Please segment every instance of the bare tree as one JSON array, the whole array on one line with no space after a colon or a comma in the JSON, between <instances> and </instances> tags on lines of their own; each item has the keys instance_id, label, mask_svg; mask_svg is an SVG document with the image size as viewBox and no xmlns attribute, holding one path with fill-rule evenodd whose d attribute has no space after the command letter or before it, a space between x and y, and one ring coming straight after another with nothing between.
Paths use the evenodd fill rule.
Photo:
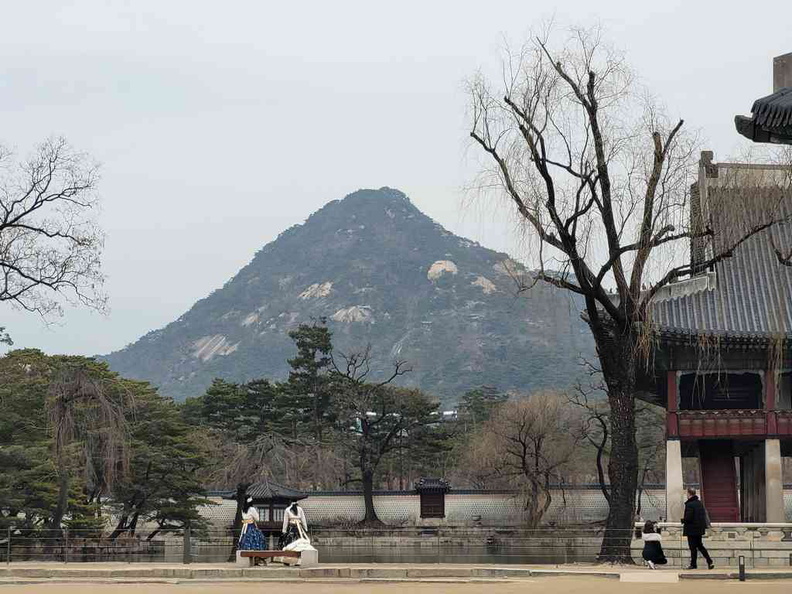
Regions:
<instances>
[{"instance_id":1,"label":"bare tree","mask_svg":"<svg viewBox=\"0 0 792 594\"><path fill-rule=\"evenodd\" d=\"M370 347L360 352L334 357L335 383L340 433L345 444L352 452L353 464L360 473L365 505L365 516L362 523L368 525L382 524L375 512L373 501L373 492L375 476L384 458L410 442L399 438L438 420L434 414L439 406L419 390L399 388L389 385L400 376L409 371L403 362L395 361L392 373L382 381L376 382L369 381L370 371Z\"/></svg>"},{"instance_id":2,"label":"bare tree","mask_svg":"<svg viewBox=\"0 0 792 594\"><path fill-rule=\"evenodd\" d=\"M580 407L583 411L583 439L596 451L595 462L597 477L597 482L604 497L609 506L611 501L610 490L606 479L605 462L609 451L610 437L609 429L610 425L609 411L607 401L604 397L606 393L605 386L601 383L589 386L579 383L573 393L569 395L569 400L572 405ZM597 394L601 394L603 398L598 398Z\"/></svg>"},{"instance_id":3,"label":"bare tree","mask_svg":"<svg viewBox=\"0 0 792 594\"><path fill-rule=\"evenodd\" d=\"M61 299L99 309L104 309L106 299L102 292L103 276L100 269L100 256L104 238L93 217L98 203L94 190L98 179L97 167L84 154L74 151L63 138L43 142L28 160L16 164L10 152L0 149L0 301L7 301L23 309L47 317L61 312Z\"/></svg>"},{"instance_id":4,"label":"bare tree","mask_svg":"<svg viewBox=\"0 0 792 594\"><path fill-rule=\"evenodd\" d=\"M580 416L566 405L567 401L562 395L550 392L541 392L530 396L512 400L500 405L490 420L483 424L477 435L471 441L466 464L493 479L505 478L509 486L518 488L524 495L524 507L526 524L532 528L537 527L552 503L551 485L564 482L566 472L582 436Z\"/></svg>"},{"instance_id":5,"label":"bare tree","mask_svg":"<svg viewBox=\"0 0 792 594\"><path fill-rule=\"evenodd\" d=\"M729 237L719 237L706 220L690 220L690 189L695 170L697 139L683 129L683 122L669 119L655 102L638 87L622 56L604 43L600 30L573 29L557 46L549 33L527 44L520 53L505 55L502 83L497 90L481 75L470 82L471 139L484 153L481 188L502 191L524 226L538 268L524 284L545 282L580 295L586 305L584 313L596 345L609 400L611 451L608 467L611 503L600 560L631 562L629 547L639 466L635 435L635 400L640 374L646 365L652 327L650 304L661 289L674 281L718 264L749 238L777 224L779 209L765 202L758 206L751 192L734 192L720 214L742 222ZM691 240L707 241L712 248L704 261L695 264L682 259Z\"/></svg>"}]
</instances>

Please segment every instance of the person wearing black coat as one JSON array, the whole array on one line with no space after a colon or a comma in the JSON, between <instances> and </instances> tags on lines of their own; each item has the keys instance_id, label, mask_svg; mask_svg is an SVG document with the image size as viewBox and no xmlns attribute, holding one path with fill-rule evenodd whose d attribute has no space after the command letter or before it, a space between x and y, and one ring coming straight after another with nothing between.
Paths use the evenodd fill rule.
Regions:
<instances>
[{"instance_id":1,"label":"person wearing black coat","mask_svg":"<svg viewBox=\"0 0 792 594\"><path fill-rule=\"evenodd\" d=\"M706 561L709 569L714 569L714 564L702 541L708 527L708 518L706 510L703 504L698 497L694 488L688 488L688 498L685 504L684 518L682 519L683 529L683 535L687 537L691 557L688 569L697 569L697 552L700 552Z\"/></svg>"}]
</instances>

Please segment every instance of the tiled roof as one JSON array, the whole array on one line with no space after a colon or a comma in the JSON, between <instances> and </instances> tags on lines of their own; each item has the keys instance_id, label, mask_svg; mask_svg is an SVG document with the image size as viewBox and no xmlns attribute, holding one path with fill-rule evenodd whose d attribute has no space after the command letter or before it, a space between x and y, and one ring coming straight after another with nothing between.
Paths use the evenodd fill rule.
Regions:
<instances>
[{"instance_id":1,"label":"tiled roof","mask_svg":"<svg viewBox=\"0 0 792 594\"><path fill-rule=\"evenodd\" d=\"M756 100L751 108L754 122L766 128L780 131L788 133L792 133L792 88L784 88L768 96Z\"/></svg>"},{"instance_id":2,"label":"tiled roof","mask_svg":"<svg viewBox=\"0 0 792 594\"><path fill-rule=\"evenodd\" d=\"M418 492L447 492L450 490L450 486L449 482L442 478L424 477L419 479L415 483L415 490Z\"/></svg>"},{"instance_id":3,"label":"tiled roof","mask_svg":"<svg viewBox=\"0 0 792 594\"><path fill-rule=\"evenodd\" d=\"M751 109L752 117L735 116L735 123L739 133L757 142L778 142L787 144L792 142L792 88L783 88L765 97L756 100Z\"/></svg>"},{"instance_id":4,"label":"tiled roof","mask_svg":"<svg viewBox=\"0 0 792 594\"><path fill-rule=\"evenodd\" d=\"M714 282L697 284L687 295L682 291L670 291L656 299L652 309L653 318L665 335L695 335L728 336L730 340L772 338L781 335L788 339L792 338L792 267L782 265L775 254L773 244L789 249L792 244L792 223L786 223L756 235L736 248L732 256L715 265ZM781 207L787 216L792 215L791 201L787 198Z\"/></svg>"},{"instance_id":5,"label":"tiled roof","mask_svg":"<svg viewBox=\"0 0 792 594\"><path fill-rule=\"evenodd\" d=\"M247 495L251 497L255 500L267 500L271 499L292 500L298 500L303 499L309 495L307 493L290 488L268 480L265 480L260 482L252 484L247 490ZM223 493L223 498L232 500L235 496L234 492Z\"/></svg>"}]
</instances>

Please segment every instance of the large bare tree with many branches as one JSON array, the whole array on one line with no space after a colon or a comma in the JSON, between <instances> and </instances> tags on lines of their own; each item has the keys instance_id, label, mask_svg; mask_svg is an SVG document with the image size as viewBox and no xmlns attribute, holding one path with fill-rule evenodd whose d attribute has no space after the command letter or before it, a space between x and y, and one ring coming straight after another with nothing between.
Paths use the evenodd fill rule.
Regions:
<instances>
[{"instance_id":1,"label":"large bare tree with many branches","mask_svg":"<svg viewBox=\"0 0 792 594\"><path fill-rule=\"evenodd\" d=\"M541 281L580 295L585 305L584 315L595 340L609 403L611 452L608 464L610 508L600 560L630 562L629 546L639 466L635 434L635 396L651 330L651 302L663 287L727 258L740 244L777 223L777 209L753 207L736 199L728 215L748 220L733 237L715 239L712 227L690 217L690 188L695 176L698 146L695 135L687 132L681 120L673 121L635 81L622 56L606 44L599 29L572 29L558 40L552 32L530 42L519 52L504 55L502 81L495 85L479 74L470 83L470 137L482 151L481 189L503 193L524 227L537 269L522 281L524 288ZM697 269L685 256L691 240L706 239L715 247Z\"/></svg>"},{"instance_id":2,"label":"large bare tree with many branches","mask_svg":"<svg viewBox=\"0 0 792 594\"><path fill-rule=\"evenodd\" d=\"M97 201L95 189L98 178L98 167L84 154L74 150L64 139L51 139L41 144L27 160L17 162L11 152L0 148L0 302L9 302L24 310L39 314L45 318L60 313L63 300L102 310L105 305L105 297L102 291L103 277L100 266L100 256L104 238L95 220Z\"/></svg>"}]
</instances>

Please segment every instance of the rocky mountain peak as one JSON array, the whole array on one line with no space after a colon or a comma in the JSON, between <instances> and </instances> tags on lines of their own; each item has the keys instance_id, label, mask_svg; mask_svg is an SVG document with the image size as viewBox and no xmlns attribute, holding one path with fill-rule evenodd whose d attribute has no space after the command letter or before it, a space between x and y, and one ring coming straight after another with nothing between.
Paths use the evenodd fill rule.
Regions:
<instances>
[{"instance_id":1,"label":"rocky mountain peak","mask_svg":"<svg viewBox=\"0 0 792 594\"><path fill-rule=\"evenodd\" d=\"M202 299L173 323L106 357L112 368L126 375L151 381L176 399L201 393L215 376L240 381L261 377L282 378L287 375L286 359L294 354L288 332L299 324L320 317L328 318L337 350L346 351L372 345L375 373L386 373L394 358L408 361L414 370L403 381L453 401L468 389L486 384L508 389L528 390L568 383L576 371L576 358L582 350L591 350L590 339L566 293L540 285L527 296L517 298L511 272L520 265L507 257L449 232L415 207L403 192L385 187L376 190L363 189L325 205L300 225L293 226L259 251L250 263L221 288Z\"/></svg>"}]
</instances>

